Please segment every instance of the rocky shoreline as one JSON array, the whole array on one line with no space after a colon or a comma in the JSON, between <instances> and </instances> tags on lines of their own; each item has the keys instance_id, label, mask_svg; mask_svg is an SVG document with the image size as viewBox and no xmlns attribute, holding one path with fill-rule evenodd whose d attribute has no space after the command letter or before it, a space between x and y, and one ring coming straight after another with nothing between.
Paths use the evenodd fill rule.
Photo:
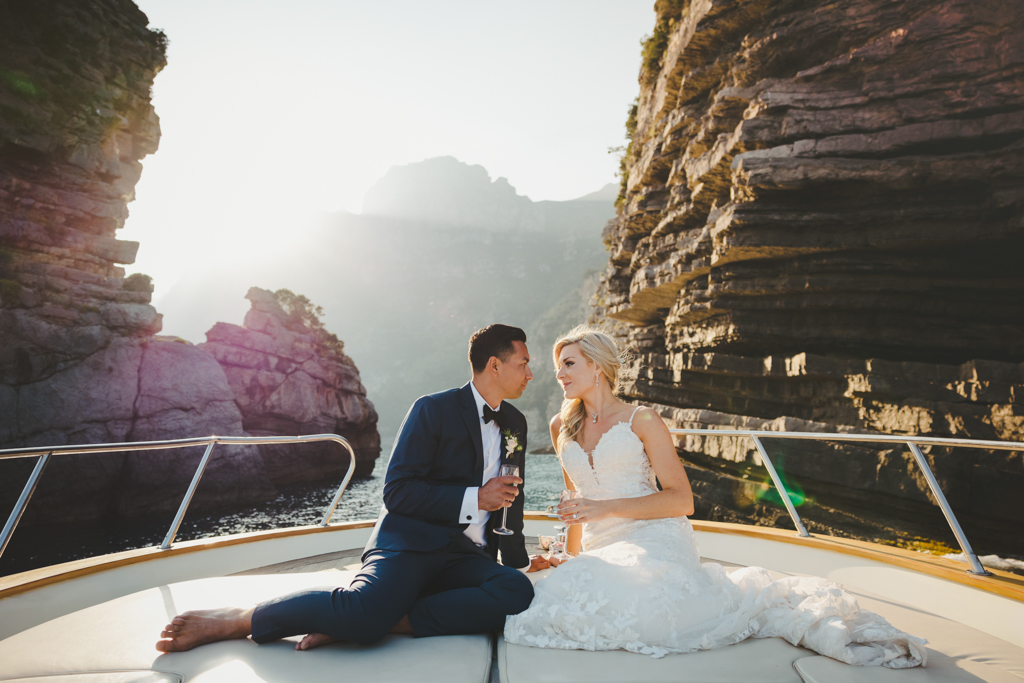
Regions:
<instances>
[{"instance_id":1,"label":"rocky shoreline","mask_svg":"<svg viewBox=\"0 0 1024 683\"><path fill-rule=\"evenodd\" d=\"M276 436L333 433L345 436L356 452L356 476L369 476L381 449L381 440L377 428L377 413L368 399L357 368L350 358L342 353L325 353L309 330L292 321L271 292L254 287L246 294L252 305L242 326L218 322L207 334L207 342L198 347L213 356L221 366L242 415L242 426L246 433L255 436ZM334 444L311 444L304 446L265 446L261 451L268 476L275 485L315 480L343 475L350 461Z\"/></svg>"}]
</instances>

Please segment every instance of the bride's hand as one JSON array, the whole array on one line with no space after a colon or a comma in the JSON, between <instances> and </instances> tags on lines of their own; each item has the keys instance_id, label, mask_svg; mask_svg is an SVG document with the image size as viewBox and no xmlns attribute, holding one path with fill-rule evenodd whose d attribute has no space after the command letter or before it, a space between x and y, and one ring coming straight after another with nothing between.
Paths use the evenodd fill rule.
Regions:
<instances>
[{"instance_id":1,"label":"bride's hand","mask_svg":"<svg viewBox=\"0 0 1024 683\"><path fill-rule=\"evenodd\" d=\"M555 568L568 561L572 557L564 559L559 559L556 555L551 555L547 557L551 568Z\"/></svg>"},{"instance_id":2,"label":"bride's hand","mask_svg":"<svg viewBox=\"0 0 1024 683\"><path fill-rule=\"evenodd\" d=\"M597 521L612 516L610 501L593 500L582 498L577 498L562 502L558 506L559 518L570 525Z\"/></svg>"}]
</instances>

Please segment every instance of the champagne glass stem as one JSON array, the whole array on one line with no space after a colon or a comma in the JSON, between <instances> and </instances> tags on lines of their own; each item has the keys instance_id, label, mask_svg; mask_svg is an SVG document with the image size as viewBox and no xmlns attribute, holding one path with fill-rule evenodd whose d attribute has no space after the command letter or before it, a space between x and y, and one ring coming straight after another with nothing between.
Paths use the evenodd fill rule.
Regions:
<instances>
[{"instance_id":1,"label":"champagne glass stem","mask_svg":"<svg viewBox=\"0 0 1024 683\"><path fill-rule=\"evenodd\" d=\"M515 533L507 528L507 521L508 509L506 506L503 510L503 518L501 527L497 529L493 529L493 532L500 535L511 535ZM503 465L500 470L501 476L518 476L519 472L519 468L514 465Z\"/></svg>"}]
</instances>

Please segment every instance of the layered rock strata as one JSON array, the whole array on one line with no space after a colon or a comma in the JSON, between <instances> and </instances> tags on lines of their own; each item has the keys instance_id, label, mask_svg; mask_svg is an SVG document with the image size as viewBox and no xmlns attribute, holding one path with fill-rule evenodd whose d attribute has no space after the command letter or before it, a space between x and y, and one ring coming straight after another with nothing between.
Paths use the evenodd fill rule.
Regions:
<instances>
[{"instance_id":1,"label":"layered rock strata","mask_svg":"<svg viewBox=\"0 0 1024 683\"><path fill-rule=\"evenodd\" d=\"M236 337L219 338L210 348L221 357L243 358L245 344L263 334L274 357L273 372L258 377L271 385L279 372L286 379L262 399L237 389L215 357L182 340L157 336L162 320L150 302L152 288L146 275L125 276L123 265L133 263L139 244L116 239L142 171L141 159L157 150L160 123L149 101L153 79L165 64L165 37L147 28L147 18L129 0L45 1L0 4L0 447L157 440L209 435L281 434L340 431L355 441L363 473L368 473L379 451L375 414L349 358L320 358L306 337L275 325L274 312L253 311L250 318L264 317L257 331L242 330L240 347L229 346ZM22 523L78 521L111 515L141 515L175 510L202 455L202 448L120 454L58 457L49 465ZM291 452L219 445L215 451L193 502L193 510L267 499L275 494L275 483L317 480L321 475L343 473L348 461L336 452L317 454L315 445ZM0 461L0 511L10 510L34 463L27 460ZM227 362L233 381L239 373Z\"/></svg>"},{"instance_id":2,"label":"layered rock strata","mask_svg":"<svg viewBox=\"0 0 1024 683\"><path fill-rule=\"evenodd\" d=\"M0 365L3 385L23 385L44 379L108 347L113 340L149 337L160 330L160 317L149 303L151 288L145 279L125 280L121 264L133 263L139 244L116 239L142 169L140 159L156 151L160 128L148 95L155 75L165 65L163 37L148 30L146 17L129 2L81 2L5 3L0 11L3 40L0 44L0 260L0 335ZM0 440L8 441L19 428L6 423Z\"/></svg>"},{"instance_id":3,"label":"layered rock strata","mask_svg":"<svg viewBox=\"0 0 1024 683\"><path fill-rule=\"evenodd\" d=\"M658 2L658 27L647 46L618 216L604 231L611 260L597 295L596 319L617 321L616 331L640 352L628 396L655 405L676 425L831 431L867 431L1024 441L1024 412L1018 400L1024 387L1024 271L1017 262L1024 238L1024 4L1003 2L854 0L846 3L707 0ZM983 525L985 520L1020 521L1019 492L1024 489L1024 453L929 450L928 456L955 509ZM924 482L901 449L788 449L788 472L856 492L927 503ZM754 462L753 445L689 438L682 446L697 461L713 465Z\"/></svg>"},{"instance_id":4,"label":"layered rock strata","mask_svg":"<svg viewBox=\"0 0 1024 683\"><path fill-rule=\"evenodd\" d=\"M128 0L47 1L0 4L0 447L161 439L210 434L243 435L241 415L220 366L200 349L154 336L160 329L160 316L149 303L152 289L144 276L124 277L123 264L133 263L139 244L116 239L142 170L141 159L156 151L160 126L149 99L154 77L165 64L163 35L148 29L146 17ZM95 518L114 511L131 515L175 508L202 453L173 451L57 458L49 467L23 522ZM224 448L216 452L196 497L197 507L263 499L274 493L259 456L252 448ZM21 460L0 462L0 509L10 509L33 463Z\"/></svg>"},{"instance_id":5,"label":"layered rock strata","mask_svg":"<svg viewBox=\"0 0 1024 683\"><path fill-rule=\"evenodd\" d=\"M246 296L253 303L242 326L218 322L207 334L207 343L199 345L220 363L242 414L243 427L250 435L300 435L335 433L347 438L356 452L358 475L370 475L382 446L377 428L377 414L360 380L359 372L350 358L342 353L324 353L311 331L288 315L271 292L253 287ZM269 475L275 484L331 478L343 475L349 464L349 455L333 443L264 447L263 458Z\"/></svg>"}]
</instances>

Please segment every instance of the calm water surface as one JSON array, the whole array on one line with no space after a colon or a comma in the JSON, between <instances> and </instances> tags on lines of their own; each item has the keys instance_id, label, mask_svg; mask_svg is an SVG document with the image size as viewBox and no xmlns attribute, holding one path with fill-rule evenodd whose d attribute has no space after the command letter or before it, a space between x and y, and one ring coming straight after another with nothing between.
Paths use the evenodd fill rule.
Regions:
<instances>
[{"instance_id":1,"label":"calm water surface","mask_svg":"<svg viewBox=\"0 0 1024 683\"><path fill-rule=\"evenodd\" d=\"M18 528L0 560L0 576L67 561L160 544L173 518L173 512L163 517L109 520L97 522ZM175 541L319 523L340 482L328 484L300 484L279 488L279 495L273 500L238 509L198 513L187 513ZM372 477L352 480L331 521L376 519L380 509L386 456L381 456ZM527 454L526 510L543 510L546 506L557 502L563 483L558 461L555 455Z\"/></svg>"}]
</instances>

